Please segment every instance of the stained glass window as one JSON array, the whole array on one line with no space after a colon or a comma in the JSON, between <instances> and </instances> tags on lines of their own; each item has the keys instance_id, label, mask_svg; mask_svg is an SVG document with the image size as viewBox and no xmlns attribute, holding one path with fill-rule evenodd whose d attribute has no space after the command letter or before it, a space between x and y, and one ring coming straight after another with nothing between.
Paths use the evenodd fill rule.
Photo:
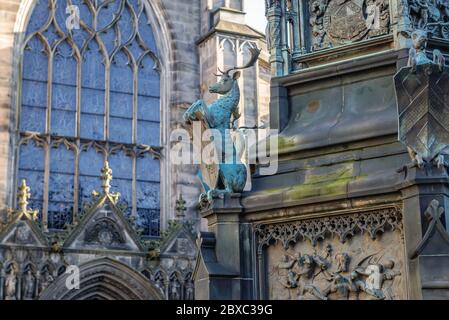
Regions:
<instances>
[{"instance_id":1,"label":"stained glass window","mask_svg":"<svg viewBox=\"0 0 449 320\"><path fill-rule=\"evenodd\" d=\"M29 21L23 51L20 111L18 129L20 137L18 144L18 181L26 179L32 190L31 207L40 210L43 223L50 229L61 229L80 215L93 190L100 190L100 171L105 160L109 161L114 177L112 184L113 191L121 194L120 205L128 215L134 215L146 235L159 235L160 161L160 79L155 41L142 0L38 0Z\"/></svg>"}]
</instances>

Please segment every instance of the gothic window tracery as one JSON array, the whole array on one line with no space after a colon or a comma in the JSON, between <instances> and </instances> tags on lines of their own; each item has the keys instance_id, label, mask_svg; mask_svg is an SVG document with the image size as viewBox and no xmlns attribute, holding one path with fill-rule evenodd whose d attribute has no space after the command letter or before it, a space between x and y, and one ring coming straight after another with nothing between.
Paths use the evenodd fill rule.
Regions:
<instances>
[{"instance_id":1,"label":"gothic window tracery","mask_svg":"<svg viewBox=\"0 0 449 320\"><path fill-rule=\"evenodd\" d=\"M157 235L159 231L160 166L159 162L160 146L160 78L156 44L143 2L138 0L37 0L28 24L23 47L21 83L21 98L18 115L17 173L16 182L26 178L32 190L31 206L40 211L42 223L50 229L62 229L66 223L70 223L81 213L93 190L100 190L100 171L104 161L108 159L114 173L113 190L121 193L121 204L127 214L134 215L146 235Z\"/></svg>"}]
</instances>

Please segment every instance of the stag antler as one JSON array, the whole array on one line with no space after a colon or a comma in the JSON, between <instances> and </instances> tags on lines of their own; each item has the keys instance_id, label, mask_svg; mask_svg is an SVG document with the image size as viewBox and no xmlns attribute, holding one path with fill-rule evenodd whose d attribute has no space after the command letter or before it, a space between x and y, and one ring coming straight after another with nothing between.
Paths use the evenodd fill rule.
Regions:
<instances>
[{"instance_id":1,"label":"stag antler","mask_svg":"<svg viewBox=\"0 0 449 320\"><path fill-rule=\"evenodd\" d=\"M227 69L225 71L221 71L219 68L218 70L223 74L229 75L229 71L230 72L234 70L240 70L248 68L253 66L256 62L262 50L256 47L254 48L249 48L250 54L251 52L251 57L248 63L243 66L239 67L237 66Z\"/></svg>"}]
</instances>

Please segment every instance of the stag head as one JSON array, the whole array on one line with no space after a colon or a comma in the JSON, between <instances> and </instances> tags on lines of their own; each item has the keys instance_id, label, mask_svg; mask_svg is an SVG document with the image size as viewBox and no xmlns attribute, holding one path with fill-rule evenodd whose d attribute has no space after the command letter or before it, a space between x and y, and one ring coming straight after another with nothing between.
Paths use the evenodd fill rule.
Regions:
<instances>
[{"instance_id":1,"label":"stag head","mask_svg":"<svg viewBox=\"0 0 449 320\"><path fill-rule=\"evenodd\" d=\"M251 57L248 63L243 66L239 67L237 66L227 69L224 71L219 70L220 74L216 75L221 77L219 82L209 87L209 93L217 93L222 95L228 93L232 89L234 82L240 78L241 72L239 71L234 72L232 76L230 74L231 71L238 70L242 70L253 66L256 62L260 54L261 50L257 48L250 48Z\"/></svg>"}]
</instances>

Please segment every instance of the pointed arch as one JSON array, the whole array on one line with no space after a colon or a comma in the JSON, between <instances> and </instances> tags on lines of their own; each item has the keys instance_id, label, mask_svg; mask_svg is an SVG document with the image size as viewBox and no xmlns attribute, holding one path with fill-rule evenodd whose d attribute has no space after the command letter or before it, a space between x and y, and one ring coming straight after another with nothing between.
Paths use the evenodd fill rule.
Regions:
<instances>
[{"instance_id":1,"label":"pointed arch","mask_svg":"<svg viewBox=\"0 0 449 320\"><path fill-rule=\"evenodd\" d=\"M129 266L110 258L106 257L91 261L79 266L80 274L80 284L79 289L73 290L67 289L66 282L68 275L65 274L59 277L45 290L41 293L40 300L82 300L95 299L99 297L109 300L161 300L163 297L158 288L151 283L145 276L129 267Z\"/></svg>"}]
</instances>

